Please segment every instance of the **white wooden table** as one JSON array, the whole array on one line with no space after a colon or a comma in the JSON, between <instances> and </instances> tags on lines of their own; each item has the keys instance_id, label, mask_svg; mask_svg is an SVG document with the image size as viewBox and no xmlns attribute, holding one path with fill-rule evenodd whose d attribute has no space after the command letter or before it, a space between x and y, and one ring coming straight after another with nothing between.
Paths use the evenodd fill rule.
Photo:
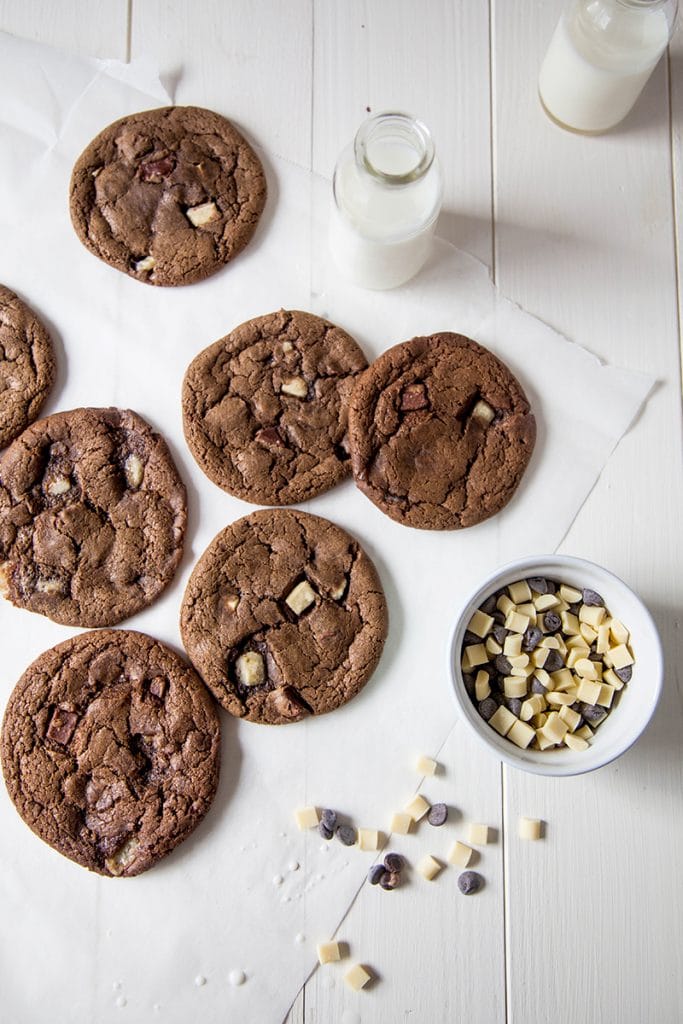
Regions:
<instances>
[{"instance_id":1,"label":"white wooden table","mask_svg":"<svg viewBox=\"0 0 683 1024\"><path fill-rule=\"evenodd\" d=\"M400 109L422 117L432 128L445 172L446 198L439 233L484 261L505 294L607 361L653 374L660 383L638 423L619 445L561 548L602 563L626 579L647 601L661 629L667 665L663 700L654 722L641 742L617 763L588 777L555 781L491 767L481 752L486 801L500 808L501 836L487 863L500 882L498 911L462 934L446 907L415 890L397 902L357 899L343 926L378 963L392 963L392 984L377 984L371 999L358 1000L358 1015L342 1012L344 993L316 971L287 1018L292 1024L477 1022L675 1024L683 1020L683 888L680 883L682 824L680 625L683 564L680 536L682 503L678 213L682 192L683 29L629 119L609 136L585 139L558 130L542 114L535 91L538 67L560 9L560 0L337 0L0 0L0 29L89 55L124 59L149 54L171 82L181 68L195 101L232 117L260 146L327 176L367 110ZM546 844L513 842L519 814L543 817L549 824ZM581 395L566 395L580 408Z\"/></svg>"}]
</instances>

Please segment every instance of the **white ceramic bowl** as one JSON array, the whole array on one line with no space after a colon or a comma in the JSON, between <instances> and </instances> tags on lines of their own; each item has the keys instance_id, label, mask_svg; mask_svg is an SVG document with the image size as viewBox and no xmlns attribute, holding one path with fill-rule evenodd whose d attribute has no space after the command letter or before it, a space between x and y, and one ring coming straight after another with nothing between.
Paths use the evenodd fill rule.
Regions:
<instances>
[{"instance_id":1,"label":"white ceramic bowl","mask_svg":"<svg viewBox=\"0 0 683 1024\"><path fill-rule=\"evenodd\" d=\"M624 582L604 568L585 560L565 555L542 555L522 559L495 571L472 594L457 617L448 648L449 670L454 696L463 722L492 753L513 767L546 776L568 776L589 772L609 763L626 751L641 735L654 713L662 687L663 665L661 645L657 629L646 607ZM465 690L460 663L462 642L466 627L473 613L491 594L514 581L534 576L546 577L580 588L588 587L600 593L609 612L623 623L630 632L635 661L631 680L619 693L613 710L597 729L588 750L574 751L563 747L546 750L523 750L497 733L480 715Z\"/></svg>"}]
</instances>

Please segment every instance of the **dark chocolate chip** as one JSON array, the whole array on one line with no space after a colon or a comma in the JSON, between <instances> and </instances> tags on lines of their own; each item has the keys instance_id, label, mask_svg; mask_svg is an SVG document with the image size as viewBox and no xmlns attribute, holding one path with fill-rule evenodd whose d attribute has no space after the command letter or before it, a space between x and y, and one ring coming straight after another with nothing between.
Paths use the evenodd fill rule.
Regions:
<instances>
[{"instance_id":1,"label":"dark chocolate chip","mask_svg":"<svg viewBox=\"0 0 683 1024\"><path fill-rule=\"evenodd\" d=\"M384 866L387 872L398 873L403 869L404 864L404 860L402 856L396 853L388 853L384 859Z\"/></svg>"},{"instance_id":2,"label":"dark chocolate chip","mask_svg":"<svg viewBox=\"0 0 683 1024\"><path fill-rule=\"evenodd\" d=\"M593 705L582 703L581 706L581 714L590 726L597 726L607 717L607 713L606 709L598 705Z\"/></svg>"},{"instance_id":3,"label":"dark chocolate chip","mask_svg":"<svg viewBox=\"0 0 683 1024\"><path fill-rule=\"evenodd\" d=\"M463 643L467 646L474 644L480 644L482 641L480 637L468 630L466 630L463 639Z\"/></svg>"},{"instance_id":4,"label":"dark chocolate chip","mask_svg":"<svg viewBox=\"0 0 683 1024\"><path fill-rule=\"evenodd\" d=\"M334 831L337 824L337 812L331 809L327 808L321 811L321 820L329 830Z\"/></svg>"},{"instance_id":5,"label":"dark chocolate chip","mask_svg":"<svg viewBox=\"0 0 683 1024\"><path fill-rule=\"evenodd\" d=\"M371 885L377 885L382 877L385 873L384 865L378 863L373 865L369 870L367 878Z\"/></svg>"},{"instance_id":6,"label":"dark chocolate chip","mask_svg":"<svg viewBox=\"0 0 683 1024\"><path fill-rule=\"evenodd\" d=\"M564 662L561 656L557 650L550 649L543 667L546 672L550 673L558 671L564 667Z\"/></svg>"},{"instance_id":7,"label":"dark chocolate chip","mask_svg":"<svg viewBox=\"0 0 683 1024\"><path fill-rule=\"evenodd\" d=\"M390 891L396 888L400 885L400 874L393 872L389 872L385 871L382 875L379 881L380 887L384 890Z\"/></svg>"},{"instance_id":8,"label":"dark chocolate chip","mask_svg":"<svg viewBox=\"0 0 683 1024\"><path fill-rule=\"evenodd\" d=\"M495 657L494 663L496 670L504 675L510 675L512 667L508 659L502 654L500 654Z\"/></svg>"},{"instance_id":9,"label":"dark chocolate chip","mask_svg":"<svg viewBox=\"0 0 683 1024\"><path fill-rule=\"evenodd\" d=\"M356 841L356 830L352 826L346 825L338 825L336 832L337 837L343 845L348 846L354 845Z\"/></svg>"},{"instance_id":10,"label":"dark chocolate chip","mask_svg":"<svg viewBox=\"0 0 683 1024\"><path fill-rule=\"evenodd\" d=\"M475 677L471 674L467 673L463 673L463 681L466 691L470 697L470 698L474 699L475 693Z\"/></svg>"},{"instance_id":11,"label":"dark chocolate chip","mask_svg":"<svg viewBox=\"0 0 683 1024\"><path fill-rule=\"evenodd\" d=\"M140 165L139 172L140 179L145 182L152 182L159 183L175 168L175 158L170 154L159 159L145 162Z\"/></svg>"},{"instance_id":12,"label":"dark chocolate chip","mask_svg":"<svg viewBox=\"0 0 683 1024\"><path fill-rule=\"evenodd\" d=\"M255 436L257 440L266 446L286 447L285 442L276 427L267 427L259 430Z\"/></svg>"},{"instance_id":13,"label":"dark chocolate chip","mask_svg":"<svg viewBox=\"0 0 683 1024\"><path fill-rule=\"evenodd\" d=\"M583 603L589 606L604 606L604 601L600 594L593 590L585 587L582 592Z\"/></svg>"},{"instance_id":14,"label":"dark chocolate chip","mask_svg":"<svg viewBox=\"0 0 683 1024\"><path fill-rule=\"evenodd\" d=\"M561 627L561 620L558 614L552 611L545 612L543 619L544 629L548 632L557 632Z\"/></svg>"},{"instance_id":15,"label":"dark chocolate chip","mask_svg":"<svg viewBox=\"0 0 683 1024\"><path fill-rule=\"evenodd\" d=\"M533 651L538 645L544 634L538 626L529 625L524 634L522 642L522 650L527 653Z\"/></svg>"},{"instance_id":16,"label":"dark chocolate chip","mask_svg":"<svg viewBox=\"0 0 683 1024\"><path fill-rule=\"evenodd\" d=\"M491 697L487 697L478 704L478 712L485 721L489 721L498 708L497 702Z\"/></svg>"},{"instance_id":17,"label":"dark chocolate chip","mask_svg":"<svg viewBox=\"0 0 683 1024\"><path fill-rule=\"evenodd\" d=\"M446 822L448 815L448 808L446 804L442 803L437 803L432 805L428 813L428 822L432 825L437 827L442 825Z\"/></svg>"},{"instance_id":18,"label":"dark chocolate chip","mask_svg":"<svg viewBox=\"0 0 683 1024\"><path fill-rule=\"evenodd\" d=\"M333 832L323 821L319 821L318 830L321 837L326 840L331 840L333 836Z\"/></svg>"},{"instance_id":19,"label":"dark chocolate chip","mask_svg":"<svg viewBox=\"0 0 683 1024\"><path fill-rule=\"evenodd\" d=\"M497 643L502 646L507 636L509 635L510 631L503 626L495 626L492 630L492 634Z\"/></svg>"},{"instance_id":20,"label":"dark chocolate chip","mask_svg":"<svg viewBox=\"0 0 683 1024\"><path fill-rule=\"evenodd\" d=\"M428 404L428 400L424 383L419 383L406 386L403 391L401 396L400 407L402 411L412 411L426 408Z\"/></svg>"},{"instance_id":21,"label":"dark chocolate chip","mask_svg":"<svg viewBox=\"0 0 683 1024\"><path fill-rule=\"evenodd\" d=\"M492 614L495 622L500 625L504 625L506 618L505 614L499 610L498 610Z\"/></svg>"},{"instance_id":22,"label":"dark chocolate chip","mask_svg":"<svg viewBox=\"0 0 683 1024\"><path fill-rule=\"evenodd\" d=\"M519 718L521 711L522 701L518 698L507 698L505 702L508 709L512 714Z\"/></svg>"},{"instance_id":23,"label":"dark chocolate chip","mask_svg":"<svg viewBox=\"0 0 683 1024\"><path fill-rule=\"evenodd\" d=\"M46 735L48 739L61 745L68 744L75 730L79 717L76 713L63 708L57 707L53 712L47 731Z\"/></svg>"},{"instance_id":24,"label":"dark chocolate chip","mask_svg":"<svg viewBox=\"0 0 683 1024\"><path fill-rule=\"evenodd\" d=\"M493 616L496 610L497 595L493 594L484 601L480 607L480 609L483 613L488 615Z\"/></svg>"},{"instance_id":25,"label":"dark chocolate chip","mask_svg":"<svg viewBox=\"0 0 683 1024\"><path fill-rule=\"evenodd\" d=\"M474 871L465 871L458 876L458 887L463 894L468 895L476 893L482 887L483 879L481 875Z\"/></svg>"},{"instance_id":26,"label":"dark chocolate chip","mask_svg":"<svg viewBox=\"0 0 683 1024\"><path fill-rule=\"evenodd\" d=\"M152 679L149 686L149 693L160 699L163 699L167 684L167 681L164 677L158 676Z\"/></svg>"},{"instance_id":27,"label":"dark chocolate chip","mask_svg":"<svg viewBox=\"0 0 683 1024\"><path fill-rule=\"evenodd\" d=\"M573 614L577 615L580 609L581 605L581 601L576 601L578 602L573 602L569 604L569 611Z\"/></svg>"},{"instance_id":28,"label":"dark chocolate chip","mask_svg":"<svg viewBox=\"0 0 683 1024\"><path fill-rule=\"evenodd\" d=\"M614 671L617 676L622 682L627 683L631 681L632 675L632 667L633 666L629 665L622 668L614 669Z\"/></svg>"},{"instance_id":29,"label":"dark chocolate chip","mask_svg":"<svg viewBox=\"0 0 683 1024\"><path fill-rule=\"evenodd\" d=\"M548 593L548 581L544 578L538 577L527 578L527 583L534 592L540 595L544 595Z\"/></svg>"},{"instance_id":30,"label":"dark chocolate chip","mask_svg":"<svg viewBox=\"0 0 683 1024\"><path fill-rule=\"evenodd\" d=\"M532 694L543 694L543 695L547 693L547 688L543 685L541 681L534 676L532 679L530 689Z\"/></svg>"}]
</instances>

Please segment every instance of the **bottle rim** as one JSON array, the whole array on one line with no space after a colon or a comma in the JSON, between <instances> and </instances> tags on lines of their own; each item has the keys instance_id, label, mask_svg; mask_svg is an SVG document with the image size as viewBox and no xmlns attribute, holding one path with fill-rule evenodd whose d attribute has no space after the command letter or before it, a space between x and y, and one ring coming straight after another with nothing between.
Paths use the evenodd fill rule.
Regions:
<instances>
[{"instance_id":1,"label":"bottle rim","mask_svg":"<svg viewBox=\"0 0 683 1024\"><path fill-rule=\"evenodd\" d=\"M360 169L368 173L379 182L391 186L403 186L421 180L427 173L433 164L435 156L435 147L430 131L424 123L403 112L389 111L376 114L368 118L360 125L354 140L354 151L356 163ZM393 173L376 166L372 161L368 151L370 144L378 138L390 136L394 136L407 142L415 149L417 161L413 167L402 173Z\"/></svg>"}]
</instances>

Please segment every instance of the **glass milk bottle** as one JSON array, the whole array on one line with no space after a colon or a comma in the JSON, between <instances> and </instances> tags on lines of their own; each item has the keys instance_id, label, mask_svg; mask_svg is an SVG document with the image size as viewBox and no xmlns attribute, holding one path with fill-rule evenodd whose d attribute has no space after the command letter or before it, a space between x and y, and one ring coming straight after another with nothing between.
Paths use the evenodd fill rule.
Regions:
<instances>
[{"instance_id":1,"label":"glass milk bottle","mask_svg":"<svg viewBox=\"0 0 683 1024\"><path fill-rule=\"evenodd\" d=\"M677 0L571 0L556 28L540 71L538 92L547 114L562 126L579 132L594 133L606 131L620 122L630 111L669 42L677 9Z\"/></svg>"},{"instance_id":2,"label":"glass milk bottle","mask_svg":"<svg viewBox=\"0 0 683 1024\"><path fill-rule=\"evenodd\" d=\"M333 257L343 275L360 286L373 289L389 289L408 281L420 270L429 255L435 223L440 209L442 193L441 175L430 132L422 122L400 113L382 113L369 118L360 126L353 143L344 150L336 165L333 182L333 201L330 224L330 245Z\"/></svg>"}]
</instances>

